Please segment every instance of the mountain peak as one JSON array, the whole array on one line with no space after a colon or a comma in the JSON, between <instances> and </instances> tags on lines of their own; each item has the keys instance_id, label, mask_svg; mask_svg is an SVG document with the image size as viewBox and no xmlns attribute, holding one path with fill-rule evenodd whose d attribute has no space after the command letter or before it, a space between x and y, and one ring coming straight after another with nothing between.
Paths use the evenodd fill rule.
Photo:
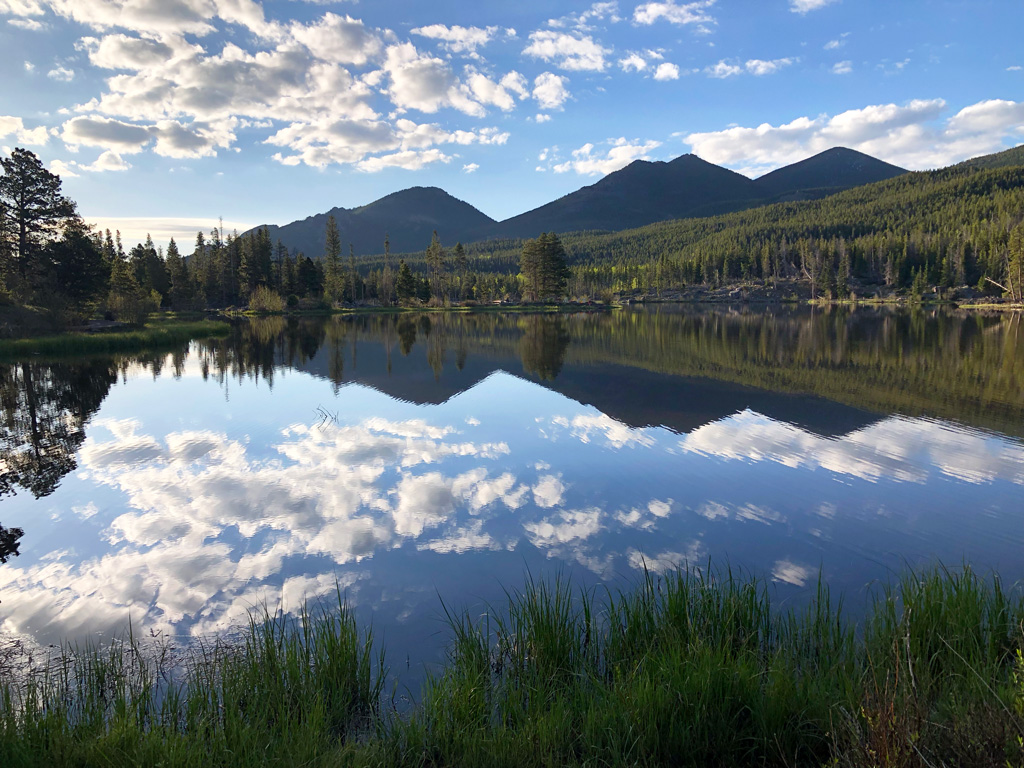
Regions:
<instances>
[{"instance_id":1,"label":"mountain peak","mask_svg":"<svg viewBox=\"0 0 1024 768\"><path fill-rule=\"evenodd\" d=\"M883 180L904 174L906 170L877 159L859 151L844 147L832 147L806 159L773 171L757 179L755 183L768 195L776 199L785 200L812 199L846 189Z\"/></svg>"}]
</instances>

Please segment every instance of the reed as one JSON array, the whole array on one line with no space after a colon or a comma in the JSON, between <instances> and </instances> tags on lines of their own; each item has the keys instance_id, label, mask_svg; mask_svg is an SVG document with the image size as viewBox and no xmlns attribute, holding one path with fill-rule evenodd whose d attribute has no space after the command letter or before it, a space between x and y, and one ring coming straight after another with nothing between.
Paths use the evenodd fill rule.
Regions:
<instances>
[{"instance_id":1,"label":"reed","mask_svg":"<svg viewBox=\"0 0 1024 768\"><path fill-rule=\"evenodd\" d=\"M447 665L426 677L418 704L402 712L382 706L387 670L369 632L360 632L343 601L301 612L296 620L256 613L240 641L196 646L177 663L166 654L148 652L132 638L104 649L65 649L35 674L0 685L0 765L435 766L1024 766L1024 602L1020 592L965 568L909 573L893 584L877 586L859 622L850 619L822 582L803 609L772 606L773 586L740 571L704 569L644 576L629 590L579 590L560 575L509 591L503 604L476 616L444 606L451 634Z\"/></svg>"}]
</instances>

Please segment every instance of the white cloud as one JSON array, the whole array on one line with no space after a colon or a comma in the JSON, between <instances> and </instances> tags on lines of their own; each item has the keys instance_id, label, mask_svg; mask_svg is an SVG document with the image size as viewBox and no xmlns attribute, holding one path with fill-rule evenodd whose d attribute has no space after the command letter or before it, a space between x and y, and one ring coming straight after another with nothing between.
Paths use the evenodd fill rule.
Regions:
<instances>
[{"instance_id":1,"label":"white cloud","mask_svg":"<svg viewBox=\"0 0 1024 768\"><path fill-rule=\"evenodd\" d=\"M523 75L516 71L511 71L504 76L500 81L500 85L507 90L513 92L521 99L527 99L530 95L529 84L527 80Z\"/></svg>"},{"instance_id":2,"label":"white cloud","mask_svg":"<svg viewBox=\"0 0 1024 768\"><path fill-rule=\"evenodd\" d=\"M95 162L88 166L81 166L84 170L99 171L124 171L130 169L131 165L124 160L120 155L107 149L100 155Z\"/></svg>"},{"instance_id":3,"label":"white cloud","mask_svg":"<svg viewBox=\"0 0 1024 768\"><path fill-rule=\"evenodd\" d=\"M36 32L48 29L47 25L35 19L27 18L15 18L11 19L8 19L7 24L26 31L32 31Z\"/></svg>"},{"instance_id":4,"label":"white cloud","mask_svg":"<svg viewBox=\"0 0 1024 768\"><path fill-rule=\"evenodd\" d=\"M597 2L591 5L589 9L578 14L571 14L557 18L549 19L547 23L550 27L559 29L564 28L574 28L581 31L591 31L593 27L590 22L607 19L612 23L617 23L622 20L618 13L618 2L612 1L610 2Z\"/></svg>"},{"instance_id":5,"label":"white cloud","mask_svg":"<svg viewBox=\"0 0 1024 768\"><path fill-rule=\"evenodd\" d=\"M69 147L88 146L109 149L118 154L133 154L139 152L155 140L154 150L159 155L176 158L196 158L216 155L217 149L230 147L236 138L234 131L235 121L231 120L207 123L184 124L176 121L164 120L152 125L140 125L109 118L80 116L67 121L62 128L61 137Z\"/></svg>"},{"instance_id":6,"label":"white cloud","mask_svg":"<svg viewBox=\"0 0 1024 768\"><path fill-rule=\"evenodd\" d=\"M45 10L42 3L37 0L0 0L0 13L9 14L18 17L40 16L45 14Z\"/></svg>"},{"instance_id":7,"label":"white cloud","mask_svg":"<svg viewBox=\"0 0 1024 768\"><path fill-rule=\"evenodd\" d=\"M294 123L279 130L266 141L270 144L291 149L296 154L286 155L278 154L274 158L285 165L305 164L316 167L324 167L330 164L358 164L362 170L373 171L389 167L416 169L433 162L449 162L451 157L438 151L424 152L441 144L471 145L503 145L510 135L493 127L470 131L447 131L436 124L419 124L407 119L399 119L392 124L384 121L356 120L325 121L317 123ZM367 156L378 153L391 153L377 162Z\"/></svg>"},{"instance_id":8,"label":"white cloud","mask_svg":"<svg viewBox=\"0 0 1024 768\"><path fill-rule=\"evenodd\" d=\"M468 53L475 52L477 48L486 45L498 31L499 27L491 26L485 28L473 27L464 27L456 25L449 27L442 24L431 25L412 29L411 33L419 36L442 41L445 48L455 53Z\"/></svg>"},{"instance_id":9,"label":"white cloud","mask_svg":"<svg viewBox=\"0 0 1024 768\"><path fill-rule=\"evenodd\" d=\"M47 72L47 77L56 81L67 83L72 81L75 76L74 70L61 66L59 66Z\"/></svg>"},{"instance_id":10,"label":"white cloud","mask_svg":"<svg viewBox=\"0 0 1024 768\"><path fill-rule=\"evenodd\" d=\"M755 175L797 161L834 146L846 146L905 167L918 169L940 167L972 157L1002 149L1007 140L1019 141L1024 132L1024 102L989 100L965 107L954 117L941 121L946 105L942 99L912 101L905 105L885 104L850 110L834 116L801 117L777 126L766 123L756 127L735 127L713 132L689 134L684 140L703 159Z\"/></svg>"},{"instance_id":11,"label":"white cloud","mask_svg":"<svg viewBox=\"0 0 1024 768\"><path fill-rule=\"evenodd\" d=\"M29 73L33 72L35 68L34 64L28 61L24 61L24 70Z\"/></svg>"},{"instance_id":12,"label":"white cloud","mask_svg":"<svg viewBox=\"0 0 1024 768\"><path fill-rule=\"evenodd\" d=\"M745 64L746 71L755 76L762 76L775 73L781 69L794 63L795 59L789 57L772 60L764 60L754 59L748 60Z\"/></svg>"},{"instance_id":13,"label":"white cloud","mask_svg":"<svg viewBox=\"0 0 1024 768\"><path fill-rule=\"evenodd\" d=\"M471 174L478 170L480 166L476 163L470 163L463 165L462 171L468 174Z\"/></svg>"},{"instance_id":14,"label":"white cloud","mask_svg":"<svg viewBox=\"0 0 1024 768\"><path fill-rule=\"evenodd\" d=\"M852 70L852 62L848 60L837 62L831 69L832 73L838 75L849 74Z\"/></svg>"},{"instance_id":15,"label":"white cloud","mask_svg":"<svg viewBox=\"0 0 1024 768\"><path fill-rule=\"evenodd\" d=\"M666 62L662 62L658 66L654 74L654 79L660 81L677 80L680 76L680 70L678 66L672 63Z\"/></svg>"},{"instance_id":16,"label":"white cloud","mask_svg":"<svg viewBox=\"0 0 1024 768\"><path fill-rule=\"evenodd\" d=\"M738 75L744 72L756 76L762 76L772 74L787 66L795 63L798 59L788 57L772 60L749 59L744 63L735 62L724 59L715 64L705 68L705 73L712 77L722 79Z\"/></svg>"},{"instance_id":17,"label":"white cloud","mask_svg":"<svg viewBox=\"0 0 1024 768\"><path fill-rule=\"evenodd\" d=\"M678 5L672 0L666 0L662 2L649 2L635 7L633 18L636 23L650 25L661 19L678 25L715 23L715 19L707 11L714 5L716 0L703 0L699 2L691 2Z\"/></svg>"},{"instance_id":18,"label":"white cloud","mask_svg":"<svg viewBox=\"0 0 1024 768\"><path fill-rule=\"evenodd\" d=\"M1014 65L1006 68L1006 71L1011 72L1013 72L1024 71L1024 67L1018 65Z\"/></svg>"},{"instance_id":19,"label":"white cloud","mask_svg":"<svg viewBox=\"0 0 1024 768\"><path fill-rule=\"evenodd\" d=\"M538 30L530 34L530 43L522 53L547 62L551 62L562 69L574 71L604 71L607 65L605 56L612 52L598 43L589 35L560 33L548 30Z\"/></svg>"},{"instance_id":20,"label":"white cloud","mask_svg":"<svg viewBox=\"0 0 1024 768\"><path fill-rule=\"evenodd\" d=\"M327 13L318 21L309 25L293 24L290 31L293 37L307 48L317 59L339 64L363 65L379 56L382 50L381 40L376 34L366 28L362 22L347 15L343 17L332 13Z\"/></svg>"},{"instance_id":21,"label":"white cloud","mask_svg":"<svg viewBox=\"0 0 1024 768\"><path fill-rule=\"evenodd\" d=\"M728 62L725 60L721 60L716 64L705 68L705 73L712 77L722 79L741 74L744 70L740 65Z\"/></svg>"},{"instance_id":22,"label":"white cloud","mask_svg":"<svg viewBox=\"0 0 1024 768\"><path fill-rule=\"evenodd\" d=\"M390 154L369 157L356 163L358 169L367 172L377 172L389 168L401 168L407 170L418 170L428 165L439 162L446 164L453 158L436 148L421 151L406 150Z\"/></svg>"},{"instance_id":23,"label":"white cloud","mask_svg":"<svg viewBox=\"0 0 1024 768\"><path fill-rule=\"evenodd\" d=\"M480 117L487 113L484 107L472 97L471 89L460 82L447 62L435 57L419 53L411 43L388 46L383 68L391 80L387 92L394 104L401 110L414 109L427 113L433 113L444 107L451 107L470 115Z\"/></svg>"},{"instance_id":24,"label":"white cloud","mask_svg":"<svg viewBox=\"0 0 1024 768\"><path fill-rule=\"evenodd\" d=\"M839 39L833 39L835 40L828 41L823 47L824 50L835 50L845 45L845 40Z\"/></svg>"},{"instance_id":25,"label":"white cloud","mask_svg":"<svg viewBox=\"0 0 1024 768\"><path fill-rule=\"evenodd\" d=\"M546 114L538 113L533 118L534 122L539 124L548 122L552 119L550 115Z\"/></svg>"},{"instance_id":26,"label":"white cloud","mask_svg":"<svg viewBox=\"0 0 1024 768\"><path fill-rule=\"evenodd\" d=\"M29 129L25 127L22 119L18 117L0 115L0 139L13 135L21 145L40 146L47 144L49 137L49 131L44 125Z\"/></svg>"},{"instance_id":27,"label":"white cloud","mask_svg":"<svg viewBox=\"0 0 1024 768\"><path fill-rule=\"evenodd\" d=\"M800 14L805 14L811 11L817 10L838 1L839 0L790 0L791 11Z\"/></svg>"},{"instance_id":28,"label":"white cloud","mask_svg":"<svg viewBox=\"0 0 1024 768\"><path fill-rule=\"evenodd\" d=\"M622 70L628 72L632 71L637 72L643 71L647 69L648 65L647 61L642 57L635 53L631 53L630 55L619 60L618 64Z\"/></svg>"},{"instance_id":29,"label":"white cloud","mask_svg":"<svg viewBox=\"0 0 1024 768\"><path fill-rule=\"evenodd\" d=\"M561 108L570 95L566 87L569 79L546 71L535 78L532 94L537 101L541 109L550 110Z\"/></svg>"}]
</instances>

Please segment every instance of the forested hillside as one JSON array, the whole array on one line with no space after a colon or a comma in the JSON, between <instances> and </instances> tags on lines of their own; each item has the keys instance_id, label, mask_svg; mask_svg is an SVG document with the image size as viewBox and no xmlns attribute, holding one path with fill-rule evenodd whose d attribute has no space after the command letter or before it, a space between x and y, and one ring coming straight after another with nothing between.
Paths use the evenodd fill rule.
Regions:
<instances>
[{"instance_id":1,"label":"forested hillside","mask_svg":"<svg viewBox=\"0 0 1024 768\"><path fill-rule=\"evenodd\" d=\"M1018 299L1020 295L1020 245L1011 250L1011 233L1024 220L1024 166L1001 167L989 170L960 166L933 172L910 173L818 200L777 204L709 218L676 220L616 233L573 233L561 235L573 273L569 292L584 294L601 290L654 292L699 283L715 286L741 280L805 279L819 294L844 295L853 280L872 290L924 290L968 285L998 294L1004 291L988 280L1001 284ZM471 271L498 276L515 272L522 245L517 239L470 244L465 248ZM418 267L417 255L406 255L406 262Z\"/></svg>"},{"instance_id":2,"label":"forested hillside","mask_svg":"<svg viewBox=\"0 0 1024 768\"><path fill-rule=\"evenodd\" d=\"M446 231L419 229L425 252L357 257L334 216L326 216L322 253L293 253L265 227L248 233L199 232L190 252L171 241L165 253L150 240L128 248L117 233L91 231L62 192L60 182L30 151L16 150L3 162L0 196L0 300L14 308L41 306L66 325L96 316L138 323L156 308L193 309L240 306L266 310L359 305L447 305L451 303L606 298L613 296L674 296L681 290L717 288L742 283L785 297L796 293L824 299L899 295L916 301L926 295L956 298L981 294L1021 302L1024 274L1024 166L1013 165L1018 149L934 172L908 173L816 200L787 202L711 217L674 220L620 232L548 233L534 241L508 239L453 245ZM428 191L444 210L475 218L478 213L438 190ZM536 267L533 247L558 253L549 266Z\"/></svg>"}]
</instances>

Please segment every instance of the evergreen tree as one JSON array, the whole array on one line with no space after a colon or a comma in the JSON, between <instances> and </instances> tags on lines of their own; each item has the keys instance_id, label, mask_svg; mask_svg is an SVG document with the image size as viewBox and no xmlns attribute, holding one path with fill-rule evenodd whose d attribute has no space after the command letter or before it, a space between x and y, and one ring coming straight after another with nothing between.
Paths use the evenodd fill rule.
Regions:
<instances>
[{"instance_id":1,"label":"evergreen tree","mask_svg":"<svg viewBox=\"0 0 1024 768\"><path fill-rule=\"evenodd\" d=\"M409 267L404 260L400 260L398 274L395 286L395 293L400 303L406 303L416 296L418 285Z\"/></svg>"},{"instance_id":2,"label":"evergreen tree","mask_svg":"<svg viewBox=\"0 0 1024 768\"><path fill-rule=\"evenodd\" d=\"M329 215L327 220L324 259L324 290L325 298L331 303L343 300L344 290L341 269L340 257L341 251L341 241L336 220L333 215Z\"/></svg>"},{"instance_id":3,"label":"evergreen tree","mask_svg":"<svg viewBox=\"0 0 1024 768\"><path fill-rule=\"evenodd\" d=\"M28 279L34 259L47 241L55 237L69 223L78 220L75 204L61 193L61 178L46 169L35 154L22 148L15 148L8 158L0 159L0 168L4 172L0 176L0 241L5 242L4 255L14 264L1 266L7 278L9 272L18 272L23 282Z\"/></svg>"},{"instance_id":4,"label":"evergreen tree","mask_svg":"<svg viewBox=\"0 0 1024 768\"><path fill-rule=\"evenodd\" d=\"M445 287L445 255L437 231L433 230L431 242L426 252L426 263L428 271L429 293L426 301L432 297L437 303L444 303L447 297Z\"/></svg>"}]
</instances>

